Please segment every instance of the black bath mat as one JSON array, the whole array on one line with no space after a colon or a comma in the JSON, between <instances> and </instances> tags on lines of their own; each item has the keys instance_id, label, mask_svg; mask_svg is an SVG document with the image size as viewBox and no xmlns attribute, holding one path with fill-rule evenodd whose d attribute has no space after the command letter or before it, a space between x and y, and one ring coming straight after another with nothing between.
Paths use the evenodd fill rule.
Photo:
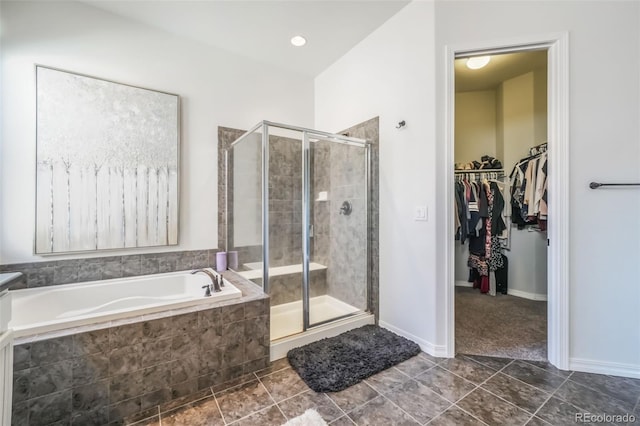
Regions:
<instances>
[{"instance_id":1,"label":"black bath mat","mask_svg":"<svg viewBox=\"0 0 640 426\"><path fill-rule=\"evenodd\" d=\"M290 350L287 355L289 361L291 365L310 388L317 392L336 392L353 385L370 376L417 355L420 351L420 347L415 343L407 339L375 325L368 325L344 333L334 337L323 339L301 347Z\"/></svg>"}]
</instances>

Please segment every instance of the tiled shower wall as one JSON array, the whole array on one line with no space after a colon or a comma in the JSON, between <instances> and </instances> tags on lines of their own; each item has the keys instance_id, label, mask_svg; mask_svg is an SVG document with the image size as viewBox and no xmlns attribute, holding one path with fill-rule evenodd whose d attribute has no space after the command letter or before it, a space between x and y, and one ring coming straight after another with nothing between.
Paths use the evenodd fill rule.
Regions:
<instances>
[{"instance_id":1,"label":"tiled shower wall","mask_svg":"<svg viewBox=\"0 0 640 426\"><path fill-rule=\"evenodd\" d=\"M0 265L0 272L23 272L24 280L11 286L10 289L27 288L118 278L194 269L214 266L216 249L202 250L158 253L61 260L55 260L40 262Z\"/></svg>"},{"instance_id":2,"label":"tiled shower wall","mask_svg":"<svg viewBox=\"0 0 640 426\"><path fill-rule=\"evenodd\" d=\"M294 273L279 275L270 277L270 293L271 303L273 306L302 300L302 272ZM327 287L326 270L317 270L315 271L310 271L310 297L319 296L327 294ZM262 279L255 279L256 284L262 285Z\"/></svg>"},{"instance_id":3,"label":"tiled shower wall","mask_svg":"<svg viewBox=\"0 0 640 426\"><path fill-rule=\"evenodd\" d=\"M314 201L312 215L314 223L314 231L312 260L327 266L327 294L361 309L365 310L369 298L373 313L377 313L378 264L378 124L378 117L338 133L367 140L371 143L371 187L369 191L370 226L366 227L367 209L364 187L365 179L365 151L357 147L332 143L317 143L313 151L313 183L312 198L317 199L318 191L328 191L328 201ZM349 216L339 214L343 201L349 201L352 206L352 212ZM364 254L367 247L367 238L369 238L372 252L370 269L367 271L367 259ZM367 294L367 272L371 275L371 294Z\"/></svg>"},{"instance_id":4,"label":"tiled shower wall","mask_svg":"<svg viewBox=\"0 0 640 426\"><path fill-rule=\"evenodd\" d=\"M270 136L269 151L269 253L270 267L297 264L302 263L302 152L300 140L275 136Z\"/></svg>"},{"instance_id":5,"label":"tiled shower wall","mask_svg":"<svg viewBox=\"0 0 640 426\"><path fill-rule=\"evenodd\" d=\"M375 315L377 322L379 313L379 200L379 117L374 118L354 126L338 133L358 138L365 139L371 143L370 160L370 179L371 185L369 189L369 207L370 220L367 231L369 243L370 255L370 261L368 273L371 284L368 295L370 309ZM336 290L335 285L333 288L329 287L328 292L330 294ZM355 289L350 292L355 295L359 290ZM327 280L331 283L331 279Z\"/></svg>"},{"instance_id":6,"label":"tiled shower wall","mask_svg":"<svg viewBox=\"0 0 640 426\"><path fill-rule=\"evenodd\" d=\"M367 247L367 211L365 195L365 150L360 148L346 145L331 144L330 149L329 161L330 179L329 196L330 200L326 202L328 209L328 218L330 237L328 248L328 294L336 298L360 309L366 310L367 304L366 292L367 286L367 256L365 255ZM352 212L348 215L340 214L340 207L345 200L352 205Z\"/></svg>"}]
</instances>

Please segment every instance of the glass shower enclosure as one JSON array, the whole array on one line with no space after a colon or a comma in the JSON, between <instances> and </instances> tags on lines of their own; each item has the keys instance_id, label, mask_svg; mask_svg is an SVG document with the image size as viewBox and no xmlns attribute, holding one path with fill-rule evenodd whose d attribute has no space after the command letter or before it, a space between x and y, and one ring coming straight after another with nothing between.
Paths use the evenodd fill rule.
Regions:
<instances>
[{"instance_id":1,"label":"glass shower enclosure","mask_svg":"<svg viewBox=\"0 0 640 426\"><path fill-rule=\"evenodd\" d=\"M261 286L271 299L271 341L301 333L318 326L370 311L370 255L369 232L370 144L365 140L293 126L263 121L235 141L226 152L227 251L238 251L237 273Z\"/></svg>"}]
</instances>

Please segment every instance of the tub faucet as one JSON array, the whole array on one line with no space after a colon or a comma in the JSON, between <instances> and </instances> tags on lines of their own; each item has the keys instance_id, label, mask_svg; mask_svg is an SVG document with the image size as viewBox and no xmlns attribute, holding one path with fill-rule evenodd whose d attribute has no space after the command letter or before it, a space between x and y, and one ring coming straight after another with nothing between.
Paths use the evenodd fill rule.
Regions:
<instances>
[{"instance_id":1,"label":"tub faucet","mask_svg":"<svg viewBox=\"0 0 640 426\"><path fill-rule=\"evenodd\" d=\"M207 289L206 290L205 296L210 296L211 294L211 290L215 291L213 292L218 292L222 291L220 285L220 284L216 276L208 270L204 269L196 269L191 272L191 274L195 274L200 272L204 273L209 276L211 280L211 284L202 287Z\"/></svg>"}]
</instances>

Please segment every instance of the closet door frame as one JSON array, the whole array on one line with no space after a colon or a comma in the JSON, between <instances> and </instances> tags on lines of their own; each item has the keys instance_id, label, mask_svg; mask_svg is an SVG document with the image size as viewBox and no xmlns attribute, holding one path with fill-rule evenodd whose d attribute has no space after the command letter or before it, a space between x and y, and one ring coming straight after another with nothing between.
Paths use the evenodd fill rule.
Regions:
<instances>
[{"instance_id":1,"label":"closet door frame","mask_svg":"<svg viewBox=\"0 0 640 426\"><path fill-rule=\"evenodd\" d=\"M463 45L449 45L445 47L445 136L444 181L447 200L444 215L445 231L439 234L440 246L446 249L446 263L442 282L446 285L444 309L446 318L444 355L450 357L455 356L455 253L453 219L454 193L454 151L455 79L454 60L458 57L520 52L531 50L547 50L548 54L548 133L549 191L547 272L548 286L547 314L548 320L547 338L549 362L560 369L569 370L570 317L569 312L569 149L569 37L567 32L473 43Z\"/></svg>"}]
</instances>

